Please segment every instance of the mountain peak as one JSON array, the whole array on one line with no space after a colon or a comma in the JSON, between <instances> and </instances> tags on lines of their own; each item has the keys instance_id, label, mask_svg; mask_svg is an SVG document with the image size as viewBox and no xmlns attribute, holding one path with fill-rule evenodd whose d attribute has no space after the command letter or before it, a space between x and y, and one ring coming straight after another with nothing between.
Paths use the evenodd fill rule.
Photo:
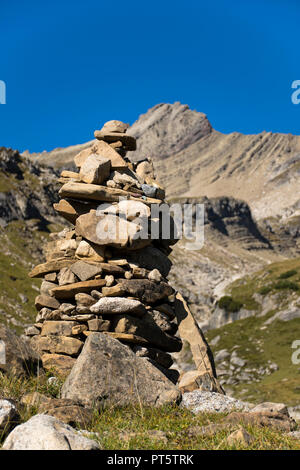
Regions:
<instances>
[{"instance_id":1,"label":"mountain peak","mask_svg":"<svg viewBox=\"0 0 300 470\"><path fill-rule=\"evenodd\" d=\"M162 158L169 156L171 154L176 153L212 132L212 127L205 114L200 112L191 110L188 105L181 104L179 101L172 104L168 103L161 103L151 108L134 123L127 133L138 139L137 151L130 153L130 158L135 161L149 157L153 158L157 157Z\"/></svg>"}]
</instances>

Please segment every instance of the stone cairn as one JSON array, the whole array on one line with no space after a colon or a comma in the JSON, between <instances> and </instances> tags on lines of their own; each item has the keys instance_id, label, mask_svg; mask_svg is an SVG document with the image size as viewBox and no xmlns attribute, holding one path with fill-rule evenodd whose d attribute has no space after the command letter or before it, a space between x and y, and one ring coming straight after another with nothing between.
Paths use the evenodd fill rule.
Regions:
<instances>
[{"instance_id":1,"label":"stone cairn","mask_svg":"<svg viewBox=\"0 0 300 470\"><path fill-rule=\"evenodd\" d=\"M51 234L52 239L44 249L46 262L35 267L28 276L43 278L39 294L36 298L35 305L38 312L35 324L25 330L31 344L40 354L44 369L53 370L64 376L69 373L81 351L85 341L92 332L101 332L126 344L139 356L145 357L176 384L179 373L174 369L170 369L173 363L170 353L179 352L182 346L178 333L189 342L197 368L203 375L202 383L205 389L219 391L212 357L208 346L182 298L168 283L166 278L171 266L168 255L175 240L150 239L150 226L162 227L160 217L151 217L151 207L156 207L164 201L164 191L155 180L151 161L147 159L137 164L131 163L125 153L136 149L136 139L126 133L128 126L120 121L108 121L100 131L95 131L96 141L92 146L81 151L74 159L78 172L63 171L59 180L63 185L59 192L61 199L54 207L58 213L73 225L56 234ZM148 237L140 236L142 230L148 231Z\"/></svg>"}]
</instances>

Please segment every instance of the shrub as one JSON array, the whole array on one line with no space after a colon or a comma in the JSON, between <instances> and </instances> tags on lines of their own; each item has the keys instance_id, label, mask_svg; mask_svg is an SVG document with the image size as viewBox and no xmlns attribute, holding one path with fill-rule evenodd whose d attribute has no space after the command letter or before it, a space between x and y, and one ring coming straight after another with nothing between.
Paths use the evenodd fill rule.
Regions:
<instances>
[{"instance_id":1,"label":"shrub","mask_svg":"<svg viewBox=\"0 0 300 470\"><path fill-rule=\"evenodd\" d=\"M278 290L285 289L289 289L294 291L298 291L300 289L299 285L294 282L293 282L286 280L282 280L278 282L274 285L274 288Z\"/></svg>"},{"instance_id":2,"label":"shrub","mask_svg":"<svg viewBox=\"0 0 300 470\"><path fill-rule=\"evenodd\" d=\"M272 287L270 286L266 286L262 287L259 291L258 290L259 294L263 295L267 295L270 291L271 293Z\"/></svg>"},{"instance_id":3,"label":"shrub","mask_svg":"<svg viewBox=\"0 0 300 470\"><path fill-rule=\"evenodd\" d=\"M227 312L234 313L239 311L243 305L243 303L237 300L235 300L230 296L224 296L219 299L218 304L220 308L225 310Z\"/></svg>"},{"instance_id":4,"label":"shrub","mask_svg":"<svg viewBox=\"0 0 300 470\"><path fill-rule=\"evenodd\" d=\"M295 270L288 270L290 271L283 272L279 277L279 279L287 279L297 274L297 271Z\"/></svg>"}]
</instances>

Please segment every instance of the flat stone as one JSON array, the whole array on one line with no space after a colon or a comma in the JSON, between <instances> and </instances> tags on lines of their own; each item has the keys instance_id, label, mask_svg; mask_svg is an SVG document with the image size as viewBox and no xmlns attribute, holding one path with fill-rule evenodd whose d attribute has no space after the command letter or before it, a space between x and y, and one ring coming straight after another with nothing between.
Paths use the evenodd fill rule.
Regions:
<instances>
[{"instance_id":1,"label":"flat stone","mask_svg":"<svg viewBox=\"0 0 300 470\"><path fill-rule=\"evenodd\" d=\"M126 198L130 200L134 200L149 204L159 204L162 202L156 199L150 198L143 199L137 196L135 193L126 191L116 188L111 188L104 186L99 185L82 183L68 182L62 186L59 192L60 198L71 198L107 202L119 202L119 199L122 197Z\"/></svg>"},{"instance_id":2,"label":"flat stone","mask_svg":"<svg viewBox=\"0 0 300 470\"><path fill-rule=\"evenodd\" d=\"M43 294L36 297L35 302L35 308L36 306L37 310L40 310L45 307L51 309L58 309L60 305L60 303L54 298L48 295Z\"/></svg>"},{"instance_id":3,"label":"flat stone","mask_svg":"<svg viewBox=\"0 0 300 470\"><path fill-rule=\"evenodd\" d=\"M76 322L72 321L45 321L43 324L41 332L41 336L55 335L60 336L72 336L72 329L75 325L76 327Z\"/></svg>"},{"instance_id":4,"label":"flat stone","mask_svg":"<svg viewBox=\"0 0 300 470\"><path fill-rule=\"evenodd\" d=\"M75 225L76 219L81 215L85 213L89 212L90 209L97 209L97 203L85 203L77 201L71 200L68 201L62 198L58 203L53 204L54 209L63 217L68 221Z\"/></svg>"},{"instance_id":5,"label":"flat stone","mask_svg":"<svg viewBox=\"0 0 300 470\"><path fill-rule=\"evenodd\" d=\"M101 184L109 178L111 167L111 161L106 158L96 154L91 154L86 159L81 167L80 172L80 179L84 182L90 184Z\"/></svg>"},{"instance_id":6,"label":"flat stone","mask_svg":"<svg viewBox=\"0 0 300 470\"><path fill-rule=\"evenodd\" d=\"M122 284L117 284L117 285L109 287L104 287L102 288L102 292L103 296L108 297L117 297L121 296L125 294L125 291L121 285Z\"/></svg>"},{"instance_id":7,"label":"flat stone","mask_svg":"<svg viewBox=\"0 0 300 470\"><path fill-rule=\"evenodd\" d=\"M85 405L101 406L105 402L121 406L130 403L137 403L158 406L165 404L178 402L180 398L180 392L160 371L142 358L137 357L129 348L113 338L110 333L91 333L87 339L81 354L62 388L62 398L67 398L75 400ZM113 376L116 380L107 380Z\"/></svg>"},{"instance_id":8,"label":"flat stone","mask_svg":"<svg viewBox=\"0 0 300 470\"><path fill-rule=\"evenodd\" d=\"M82 436L71 427L52 416L41 414L34 416L25 423L18 426L12 431L6 439L3 446L3 450L100 450L99 445L94 441Z\"/></svg>"},{"instance_id":9,"label":"flat stone","mask_svg":"<svg viewBox=\"0 0 300 470\"><path fill-rule=\"evenodd\" d=\"M52 289L51 293L55 298L60 299L68 299L74 297L78 293L83 292L87 293L94 289L100 288L105 285L105 280L101 279L97 280L93 280L75 283L64 286L60 286Z\"/></svg>"},{"instance_id":10,"label":"flat stone","mask_svg":"<svg viewBox=\"0 0 300 470\"><path fill-rule=\"evenodd\" d=\"M126 146L127 150L131 151L136 150L136 139L133 137L124 133L114 132L105 132L97 130L94 133L95 138L99 140L102 140L109 143L113 142L120 141Z\"/></svg>"},{"instance_id":11,"label":"flat stone","mask_svg":"<svg viewBox=\"0 0 300 470\"><path fill-rule=\"evenodd\" d=\"M81 281L85 281L90 279L96 276L97 275L102 273L102 270L101 265L85 263L84 261L78 261L72 265L70 269L80 280Z\"/></svg>"},{"instance_id":12,"label":"flat stone","mask_svg":"<svg viewBox=\"0 0 300 470\"><path fill-rule=\"evenodd\" d=\"M194 413L227 413L237 409L242 410L249 410L249 405L246 403L236 399L219 393L205 391L195 390L191 392L184 393L181 406L186 407Z\"/></svg>"},{"instance_id":13,"label":"flat stone","mask_svg":"<svg viewBox=\"0 0 300 470\"><path fill-rule=\"evenodd\" d=\"M126 293L135 297L139 298L142 302L150 305L160 301L171 295L174 291L172 287L166 283L162 282L158 284L152 281L145 279L134 279L128 280L124 279L120 279L119 282L124 289Z\"/></svg>"},{"instance_id":14,"label":"flat stone","mask_svg":"<svg viewBox=\"0 0 300 470\"><path fill-rule=\"evenodd\" d=\"M80 168L88 157L89 155L93 153L94 147L94 146L88 148L83 150L77 154L74 158L74 162L77 167Z\"/></svg>"},{"instance_id":15,"label":"flat stone","mask_svg":"<svg viewBox=\"0 0 300 470\"><path fill-rule=\"evenodd\" d=\"M289 416L289 414L287 406L283 403L264 402L257 405L253 408L252 407L251 412L263 412L280 413Z\"/></svg>"},{"instance_id":16,"label":"flat stone","mask_svg":"<svg viewBox=\"0 0 300 470\"><path fill-rule=\"evenodd\" d=\"M69 374L76 361L76 359L72 357L66 355L60 354L43 354L41 357L44 369L47 370L53 371L60 376L65 377Z\"/></svg>"},{"instance_id":17,"label":"flat stone","mask_svg":"<svg viewBox=\"0 0 300 470\"><path fill-rule=\"evenodd\" d=\"M238 412L234 411L227 416L226 415L225 421L229 423L236 424L241 424L249 426L268 427L278 431L285 432L289 432L294 431L297 427L297 423L293 419L286 415L281 413L273 412Z\"/></svg>"},{"instance_id":18,"label":"flat stone","mask_svg":"<svg viewBox=\"0 0 300 470\"><path fill-rule=\"evenodd\" d=\"M146 312L144 305L140 301L119 297L104 297L99 300L90 308L91 312L100 315L112 315L129 314L133 316L143 316Z\"/></svg>"},{"instance_id":19,"label":"flat stone","mask_svg":"<svg viewBox=\"0 0 300 470\"><path fill-rule=\"evenodd\" d=\"M32 340L36 346L36 350L41 354L45 352L47 353L60 354L65 354L71 356L77 356L82 348L83 342L75 338L67 336L57 336L53 335L51 336L35 336Z\"/></svg>"},{"instance_id":20,"label":"flat stone","mask_svg":"<svg viewBox=\"0 0 300 470\"><path fill-rule=\"evenodd\" d=\"M55 259L57 260L52 260L42 264L38 265L29 273L29 277L33 278L38 277L42 277L46 274L52 272L57 272L61 270L62 268L66 267L70 267L74 262L74 260L66 259Z\"/></svg>"}]
</instances>

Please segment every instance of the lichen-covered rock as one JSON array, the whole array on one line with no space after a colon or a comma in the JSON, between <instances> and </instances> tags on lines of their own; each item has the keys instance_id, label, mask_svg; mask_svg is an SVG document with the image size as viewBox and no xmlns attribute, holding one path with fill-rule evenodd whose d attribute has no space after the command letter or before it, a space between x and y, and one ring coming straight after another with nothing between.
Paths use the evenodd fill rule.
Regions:
<instances>
[{"instance_id":1,"label":"lichen-covered rock","mask_svg":"<svg viewBox=\"0 0 300 470\"><path fill-rule=\"evenodd\" d=\"M122 405L141 402L146 405L161 405L179 401L181 396L179 390L162 373L146 360L135 355L129 348L118 341L101 333L92 333L86 340L84 347L62 389L62 397L75 400L89 406L95 405L99 406L105 403Z\"/></svg>"},{"instance_id":2,"label":"lichen-covered rock","mask_svg":"<svg viewBox=\"0 0 300 470\"><path fill-rule=\"evenodd\" d=\"M54 417L41 414L37 414L25 423L18 426L12 431L6 439L3 446L3 450L100 450L99 446L95 441L86 438L79 434L70 426L60 421Z\"/></svg>"}]
</instances>

